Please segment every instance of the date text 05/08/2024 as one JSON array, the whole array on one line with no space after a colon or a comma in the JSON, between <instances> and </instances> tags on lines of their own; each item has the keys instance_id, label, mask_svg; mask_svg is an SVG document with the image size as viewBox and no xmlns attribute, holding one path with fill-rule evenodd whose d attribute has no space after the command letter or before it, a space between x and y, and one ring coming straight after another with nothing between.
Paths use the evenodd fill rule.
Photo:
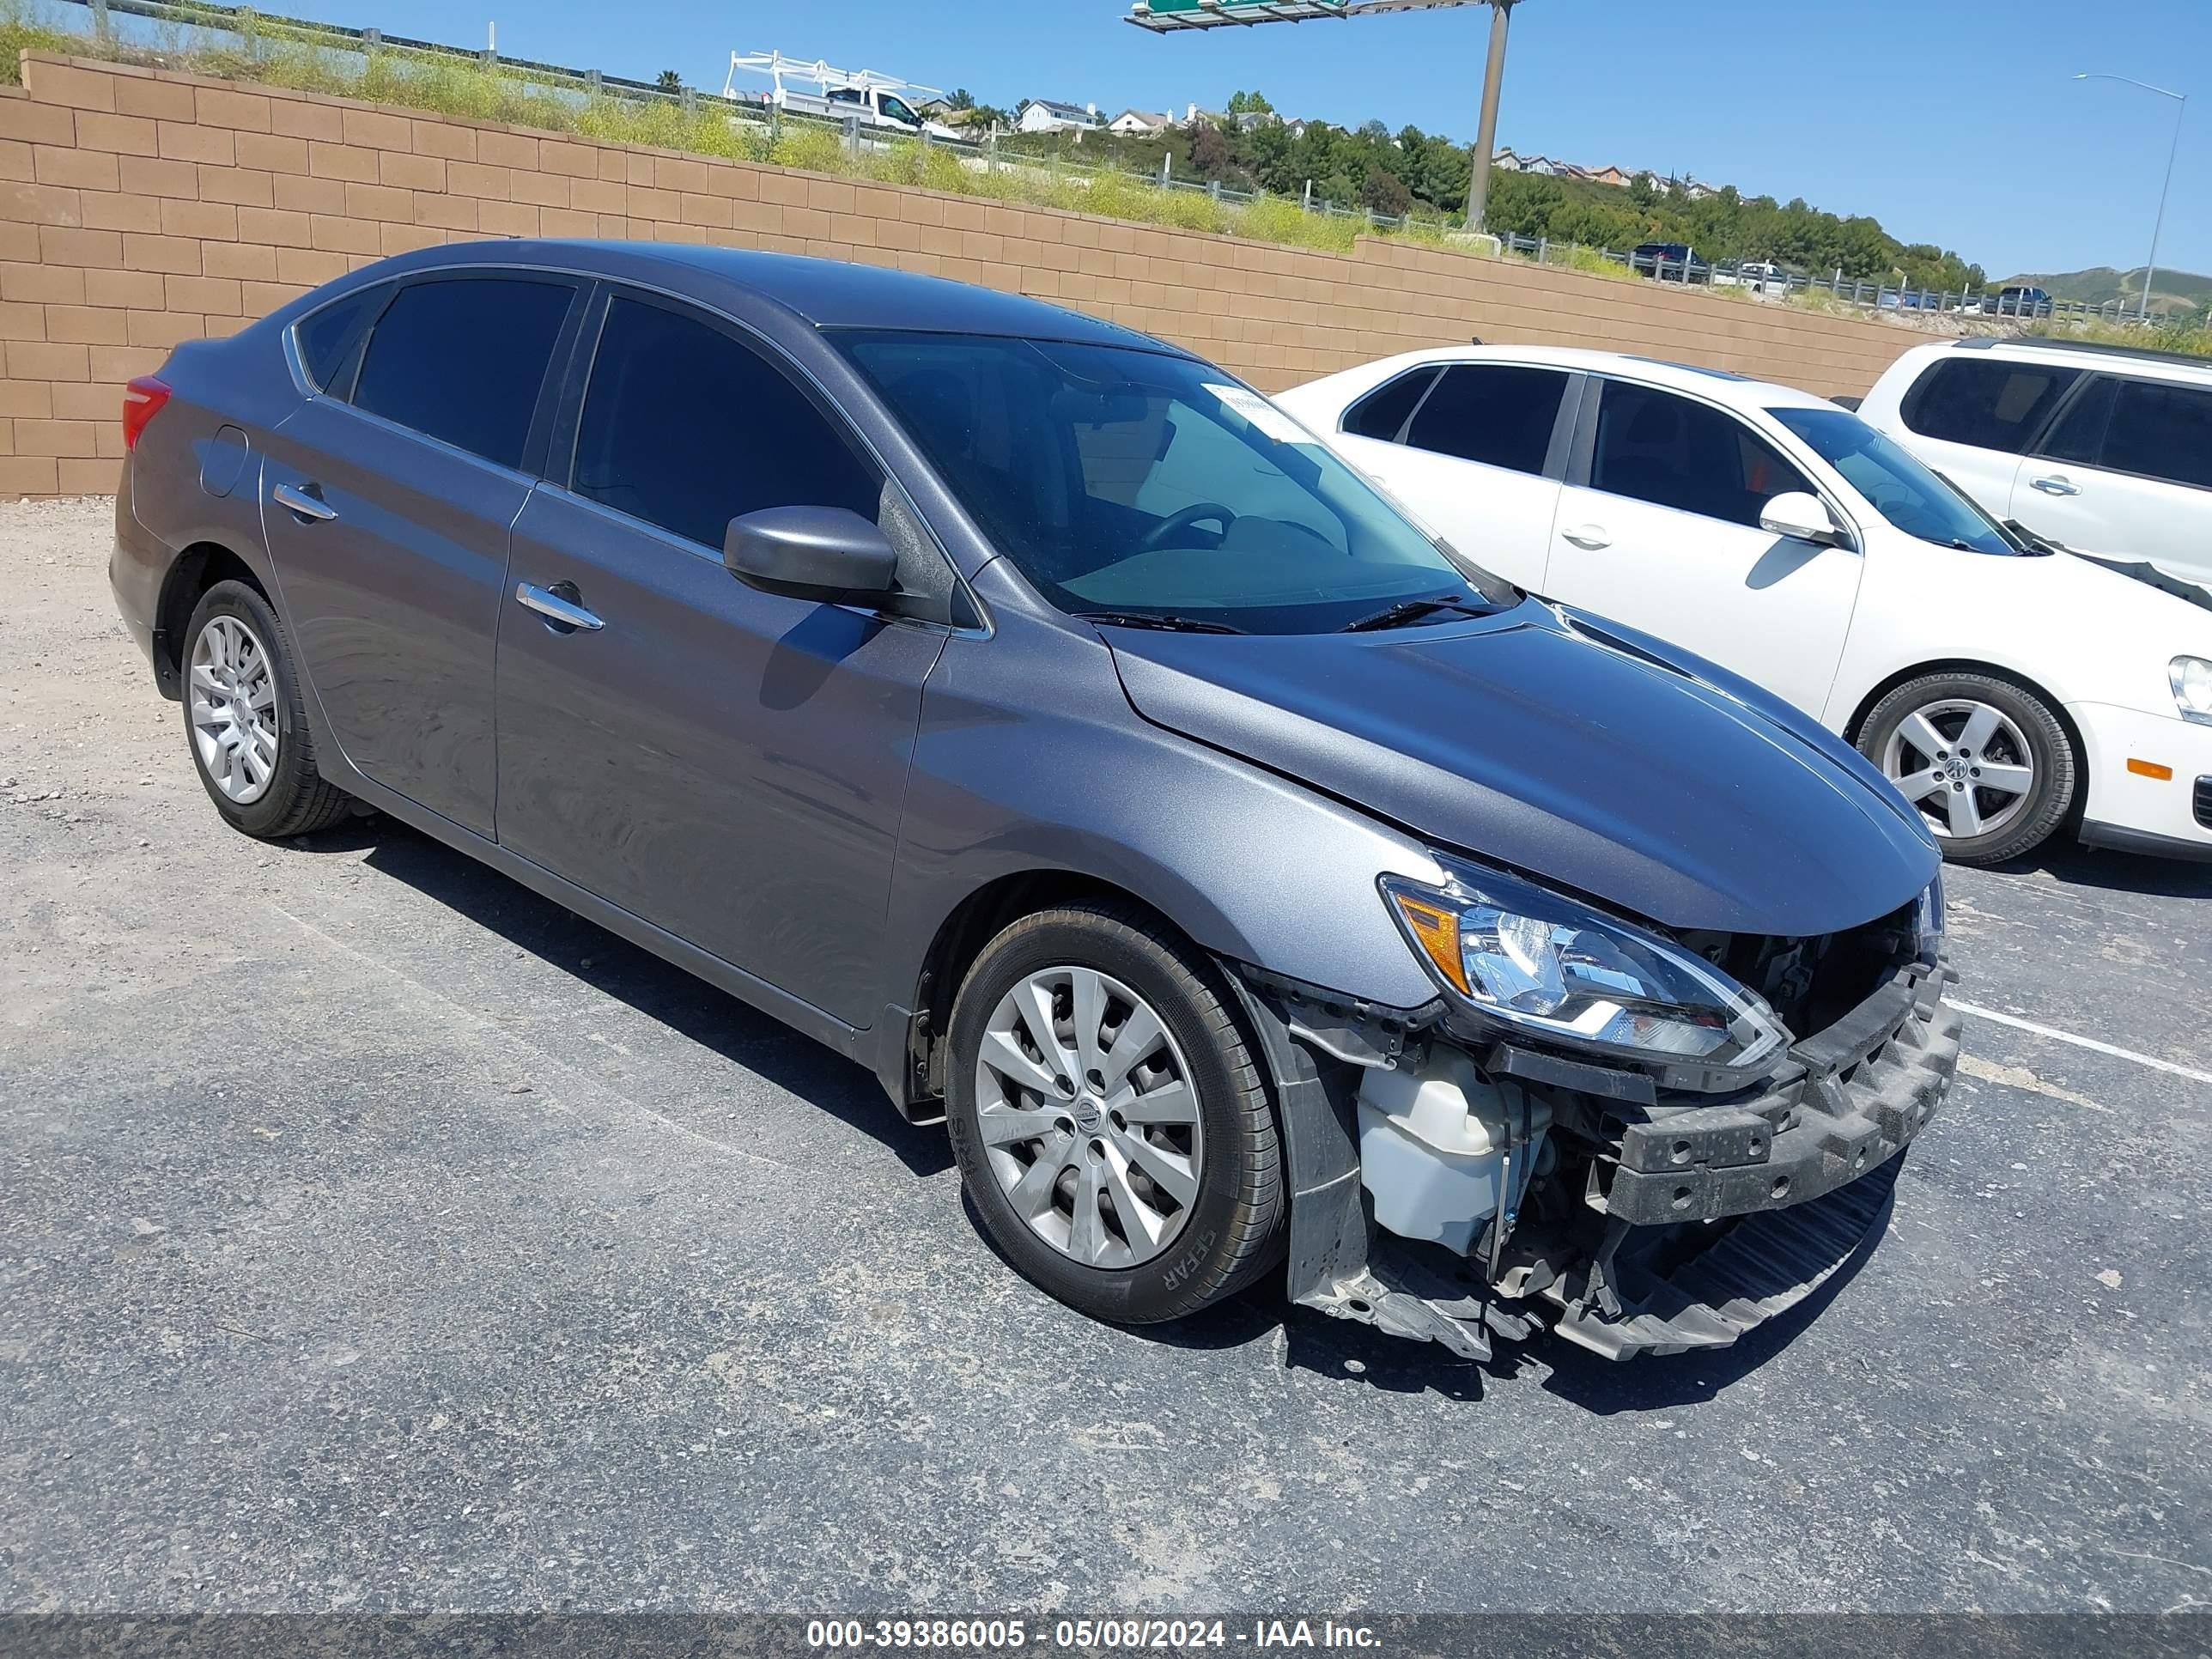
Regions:
<instances>
[{"instance_id":1,"label":"date text 05/08/2024","mask_svg":"<svg viewBox=\"0 0 2212 1659\"><path fill-rule=\"evenodd\" d=\"M1243 1646L1257 1650L1332 1649L1373 1650L1380 1644L1377 1634L1369 1626L1301 1619L1255 1619L1239 1626L1220 1619L1057 1619L1048 1627L1050 1646L1063 1650L1139 1651ZM1046 1644L1048 1628L1042 1620L931 1618L885 1620L837 1619L809 1620L805 1635L808 1646L823 1649L900 1649L988 1651L1017 1650Z\"/></svg>"}]
</instances>

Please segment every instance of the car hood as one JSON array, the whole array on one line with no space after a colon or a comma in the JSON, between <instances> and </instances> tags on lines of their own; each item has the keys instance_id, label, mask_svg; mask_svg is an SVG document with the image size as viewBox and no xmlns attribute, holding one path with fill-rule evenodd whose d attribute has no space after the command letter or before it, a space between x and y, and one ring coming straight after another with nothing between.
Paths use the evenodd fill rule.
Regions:
<instances>
[{"instance_id":1,"label":"car hood","mask_svg":"<svg viewBox=\"0 0 2212 1659\"><path fill-rule=\"evenodd\" d=\"M1358 635L1243 637L1104 629L1133 707L1147 720L1376 813L1435 842L1547 879L1669 927L1791 936L1827 933L1874 921L1913 899L1936 875L1940 856L1920 818L1863 760L1817 726L1717 667L1624 628L1532 600L1483 620Z\"/></svg>"}]
</instances>

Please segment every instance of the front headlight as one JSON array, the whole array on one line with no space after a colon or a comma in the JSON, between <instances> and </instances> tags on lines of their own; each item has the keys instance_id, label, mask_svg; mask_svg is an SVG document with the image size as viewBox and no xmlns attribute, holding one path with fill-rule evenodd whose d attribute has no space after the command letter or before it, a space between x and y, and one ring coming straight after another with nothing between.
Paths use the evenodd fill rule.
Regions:
<instances>
[{"instance_id":1,"label":"front headlight","mask_svg":"<svg viewBox=\"0 0 2212 1659\"><path fill-rule=\"evenodd\" d=\"M2212 726L2212 661L2188 655L2174 658L2170 665L2170 681L2179 714L2184 720Z\"/></svg>"},{"instance_id":2,"label":"front headlight","mask_svg":"<svg viewBox=\"0 0 2212 1659\"><path fill-rule=\"evenodd\" d=\"M1940 945L1945 929L1944 899L1941 869L1916 902L1914 925L1916 942L1923 948L1931 943Z\"/></svg>"},{"instance_id":3,"label":"front headlight","mask_svg":"<svg viewBox=\"0 0 2212 1659\"><path fill-rule=\"evenodd\" d=\"M1412 945L1448 991L1478 1012L1557 1042L1626 1057L1749 1069L1771 1058L1790 1036L1761 998L1683 948L1526 882L1441 857L1449 883L1443 889L1396 876L1381 878L1381 890Z\"/></svg>"}]
</instances>

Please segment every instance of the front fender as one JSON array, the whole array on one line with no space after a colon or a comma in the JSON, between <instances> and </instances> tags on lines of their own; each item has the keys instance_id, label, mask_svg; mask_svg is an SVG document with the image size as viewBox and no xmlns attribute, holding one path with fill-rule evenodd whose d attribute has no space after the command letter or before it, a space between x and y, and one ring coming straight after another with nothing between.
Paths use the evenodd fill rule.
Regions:
<instances>
[{"instance_id":1,"label":"front fender","mask_svg":"<svg viewBox=\"0 0 2212 1659\"><path fill-rule=\"evenodd\" d=\"M992 637L951 641L925 690L887 927L885 1001L913 1007L922 965L943 922L973 893L1009 875L1042 872L1077 873L1125 890L1161 912L1204 950L1380 1005L1409 1009L1431 1000L1435 989L1390 919L1375 883L1386 872L1436 882L1442 873L1418 841L1300 785L1143 720L1128 704L1106 647L1094 637L1021 622Z\"/></svg>"}]
</instances>

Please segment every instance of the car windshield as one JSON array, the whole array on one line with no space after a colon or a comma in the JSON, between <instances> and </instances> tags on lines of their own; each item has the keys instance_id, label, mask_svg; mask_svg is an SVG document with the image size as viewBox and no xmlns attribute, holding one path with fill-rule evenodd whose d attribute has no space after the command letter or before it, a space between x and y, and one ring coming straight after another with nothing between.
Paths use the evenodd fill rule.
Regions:
<instances>
[{"instance_id":1,"label":"car windshield","mask_svg":"<svg viewBox=\"0 0 2212 1659\"><path fill-rule=\"evenodd\" d=\"M1893 526L1909 535L1942 545L1993 555L2012 556L2022 551L1978 507L1909 453L1851 412L1842 409L1789 407L1770 410L1774 418L1818 453Z\"/></svg>"},{"instance_id":2,"label":"car windshield","mask_svg":"<svg viewBox=\"0 0 2212 1659\"><path fill-rule=\"evenodd\" d=\"M1056 607L1132 623L1275 634L1333 632L1353 624L1413 626L1515 603L1515 589L1445 550L1273 404L1209 366L1169 352L997 337L839 330L831 337L873 386L997 548Z\"/></svg>"}]
</instances>

